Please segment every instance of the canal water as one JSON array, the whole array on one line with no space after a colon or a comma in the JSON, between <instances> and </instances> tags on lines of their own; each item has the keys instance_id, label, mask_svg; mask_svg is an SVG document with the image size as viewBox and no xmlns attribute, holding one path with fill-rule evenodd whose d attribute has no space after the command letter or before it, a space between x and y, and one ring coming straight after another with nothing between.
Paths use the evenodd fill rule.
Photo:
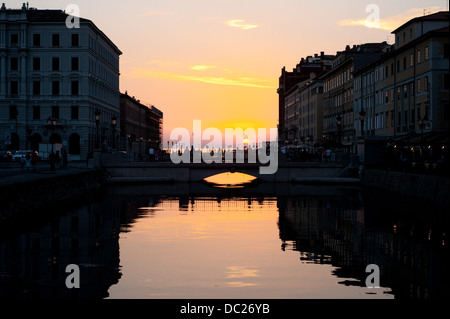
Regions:
<instances>
[{"instance_id":1,"label":"canal water","mask_svg":"<svg viewBox=\"0 0 450 319\"><path fill-rule=\"evenodd\" d=\"M413 199L355 186L278 184L247 184L243 188L231 183L208 184L110 185L102 192L84 200L40 212L3 227L0 236L0 298L183 299L260 299L441 299L449 297L448 208ZM80 289L68 289L65 282L71 273L65 268L69 265L78 265ZM368 265L375 265L379 272L365 272ZM366 283L375 284L379 277L377 288L368 288ZM36 217L45 213L49 218Z\"/></svg>"}]
</instances>

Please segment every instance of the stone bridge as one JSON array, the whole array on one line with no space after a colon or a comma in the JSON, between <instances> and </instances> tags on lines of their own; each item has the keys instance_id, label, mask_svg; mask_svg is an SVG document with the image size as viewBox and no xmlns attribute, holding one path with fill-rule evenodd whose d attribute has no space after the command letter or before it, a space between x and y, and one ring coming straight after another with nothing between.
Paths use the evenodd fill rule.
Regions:
<instances>
[{"instance_id":1,"label":"stone bridge","mask_svg":"<svg viewBox=\"0 0 450 319\"><path fill-rule=\"evenodd\" d=\"M279 163L276 173L272 174L261 174L260 169L262 164L256 163L214 163L208 164L204 163L198 164L193 163L189 164L186 163L176 164L169 162L123 162L112 154L101 154L101 158L98 160L97 165L107 170L110 176L110 182L121 182L128 183L135 182L139 183L154 182L202 182L205 178L222 173L229 172L239 172L257 177L260 181L279 183L304 182L304 183L325 182L354 183L360 180L353 178L356 171L343 163L334 162L328 163L315 163L291 162Z\"/></svg>"}]
</instances>

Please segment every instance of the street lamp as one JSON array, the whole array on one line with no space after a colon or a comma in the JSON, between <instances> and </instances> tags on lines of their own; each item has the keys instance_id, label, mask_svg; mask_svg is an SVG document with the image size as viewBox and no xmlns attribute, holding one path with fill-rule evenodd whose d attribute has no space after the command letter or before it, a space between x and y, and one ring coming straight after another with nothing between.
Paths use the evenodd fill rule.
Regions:
<instances>
[{"instance_id":1,"label":"street lamp","mask_svg":"<svg viewBox=\"0 0 450 319\"><path fill-rule=\"evenodd\" d=\"M359 112L361 124L361 135L364 136L364 126L365 116L366 112L363 110L361 110L360 114Z\"/></svg>"},{"instance_id":2,"label":"street lamp","mask_svg":"<svg viewBox=\"0 0 450 319\"><path fill-rule=\"evenodd\" d=\"M57 120L55 119L53 119L49 116L47 120L47 125L51 127L52 136L51 134L50 139L50 140L52 147L51 151L50 160L51 170L54 171L55 169L55 163L54 144L54 135L53 137L55 126L56 128Z\"/></svg>"},{"instance_id":3,"label":"street lamp","mask_svg":"<svg viewBox=\"0 0 450 319\"><path fill-rule=\"evenodd\" d=\"M96 136L96 149L99 149L99 128L100 116L101 112L97 109L94 114L95 114L95 118L97 131Z\"/></svg>"},{"instance_id":4,"label":"street lamp","mask_svg":"<svg viewBox=\"0 0 450 319\"><path fill-rule=\"evenodd\" d=\"M117 118L116 116L112 116L111 120L112 128L112 149L116 148L115 147L115 131L117 123Z\"/></svg>"},{"instance_id":5,"label":"street lamp","mask_svg":"<svg viewBox=\"0 0 450 319\"><path fill-rule=\"evenodd\" d=\"M340 144L341 141L341 131L342 119L340 115L338 115L337 119L338 135L338 140Z\"/></svg>"},{"instance_id":6,"label":"street lamp","mask_svg":"<svg viewBox=\"0 0 450 319\"><path fill-rule=\"evenodd\" d=\"M422 141L421 150L421 154L423 160L424 158L424 153L423 155L424 149L424 128L427 124L427 120L426 115L423 119L419 118L417 122L418 122L418 125L421 130Z\"/></svg>"}]
</instances>

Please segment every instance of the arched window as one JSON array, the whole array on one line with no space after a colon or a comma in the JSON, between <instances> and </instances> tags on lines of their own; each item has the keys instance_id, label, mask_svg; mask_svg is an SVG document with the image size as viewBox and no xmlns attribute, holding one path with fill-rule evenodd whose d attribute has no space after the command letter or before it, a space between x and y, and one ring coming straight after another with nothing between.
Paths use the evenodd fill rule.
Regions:
<instances>
[{"instance_id":1,"label":"arched window","mask_svg":"<svg viewBox=\"0 0 450 319\"><path fill-rule=\"evenodd\" d=\"M10 150L20 150L20 139L19 135L15 133L11 133L11 141Z\"/></svg>"},{"instance_id":2,"label":"arched window","mask_svg":"<svg viewBox=\"0 0 450 319\"><path fill-rule=\"evenodd\" d=\"M72 155L80 155L80 136L76 133L74 133L69 136L69 154Z\"/></svg>"},{"instance_id":3,"label":"arched window","mask_svg":"<svg viewBox=\"0 0 450 319\"><path fill-rule=\"evenodd\" d=\"M30 137L31 150L34 151L39 151L39 144L42 143L42 137L37 132Z\"/></svg>"}]
</instances>

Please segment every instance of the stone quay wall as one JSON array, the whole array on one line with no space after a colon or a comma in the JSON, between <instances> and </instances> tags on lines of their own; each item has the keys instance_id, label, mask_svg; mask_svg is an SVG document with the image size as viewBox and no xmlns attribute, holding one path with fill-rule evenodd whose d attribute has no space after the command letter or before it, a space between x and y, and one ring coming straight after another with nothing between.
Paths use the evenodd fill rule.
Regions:
<instances>
[{"instance_id":1,"label":"stone quay wall","mask_svg":"<svg viewBox=\"0 0 450 319\"><path fill-rule=\"evenodd\" d=\"M104 170L98 169L87 169L64 173L46 174L32 178L15 180L8 183L2 183L0 186L0 220L7 219L16 214L18 214L44 208L44 207L65 201L83 197L101 189L106 184L108 176Z\"/></svg>"},{"instance_id":2,"label":"stone quay wall","mask_svg":"<svg viewBox=\"0 0 450 319\"><path fill-rule=\"evenodd\" d=\"M433 202L446 205L449 205L449 177L420 174L414 174L402 172L371 169L365 169L361 175L361 184L367 186L378 188L393 192L399 193L408 196L414 197Z\"/></svg>"}]
</instances>

